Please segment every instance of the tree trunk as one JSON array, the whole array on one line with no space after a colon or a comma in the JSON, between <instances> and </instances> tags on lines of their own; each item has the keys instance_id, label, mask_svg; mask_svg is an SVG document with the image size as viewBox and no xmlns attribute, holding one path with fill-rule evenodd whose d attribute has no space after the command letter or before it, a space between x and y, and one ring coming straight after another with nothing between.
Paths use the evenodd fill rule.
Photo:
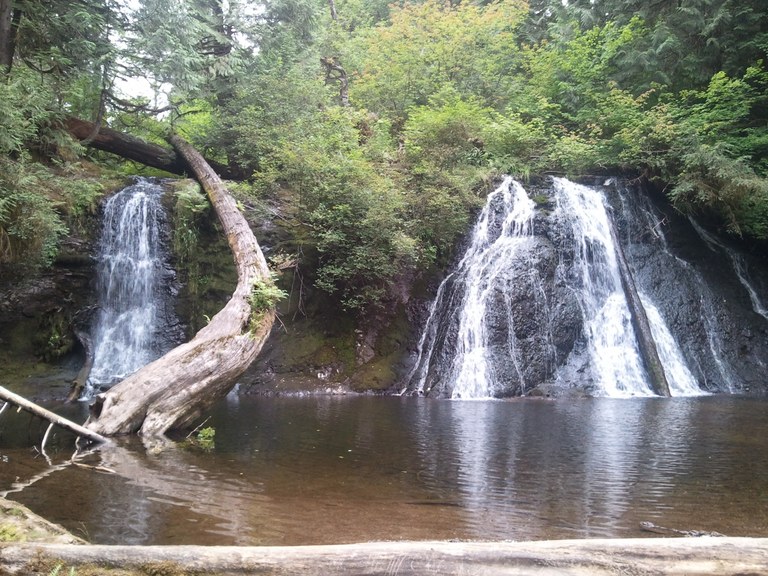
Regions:
<instances>
[{"instance_id":1,"label":"tree trunk","mask_svg":"<svg viewBox=\"0 0 768 576\"><path fill-rule=\"evenodd\" d=\"M74 138L91 147L123 157L151 167L157 168L174 174L183 175L187 173L187 165L177 155L173 150L154 144L146 142L138 138L92 122L69 116L64 122L64 128ZM206 161L221 176L226 178L231 176L231 170L225 166L212 161Z\"/></svg>"},{"instance_id":2,"label":"tree trunk","mask_svg":"<svg viewBox=\"0 0 768 576\"><path fill-rule=\"evenodd\" d=\"M71 388L67 398L67 402L75 402L80 396L86 385L94 364L95 356L95 347L90 332L89 328L93 323L94 317L98 307L94 305L78 311L73 320L73 331L76 338L83 348L85 360L75 379L71 382ZM90 257L87 261L91 262Z\"/></svg>"},{"instance_id":3,"label":"tree trunk","mask_svg":"<svg viewBox=\"0 0 768 576\"><path fill-rule=\"evenodd\" d=\"M274 318L274 310L264 311L259 318L254 319L249 299L255 282L259 280L270 282L270 273L260 248L246 220L216 174L197 151L179 137L169 139L181 157L185 160L208 195L220 221L233 253L238 273L238 284L229 302L191 341L176 348L98 396L85 427L105 435L127 434L139 431L145 436L158 436L171 429L188 427L208 408L231 389L237 378L257 356L270 331Z\"/></svg>"},{"instance_id":4,"label":"tree trunk","mask_svg":"<svg viewBox=\"0 0 768 576\"><path fill-rule=\"evenodd\" d=\"M14 44L13 15L13 0L0 0L0 67L5 75L9 74L12 68L14 53L15 49Z\"/></svg>"},{"instance_id":5,"label":"tree trunk","mask_svg":"<svg viewBox=\"0 0 768 576\"><path fill-rule=\"evenodd\" d=\"M406 576L446 575L616 576L622 574L666 576L728 576L765 574L768 566L768 538L654 538L566 540L523 542L379 542L337 545L297 546L129 546L4 543L0 549L0 568L4 574L31 574L33 566L62 564L62 574L81 567L98 566L103 574L215 574L219 576L242 576L246 574L268 574L274 576L378 576L389 575Z\"/></svg>"},{"instance_id":6,"label":"tree trunk","mask_svg":"<svg viewBox=\"0 0 768 576\"><path fill-rule=\"evenodd\" d=\"M621 282L628 304L632 323L638 343L641 359L650 379L652 388L657 395L669 397L671 394L662 363L660 359L647 316L622 249L616 233L614 222L610 221L610 227L612 236L616 247L616 255L620 273Z\"/></svg>"},{"instance_id":7,"label":"tree trunk","mask_svg":"<svg viewBox=\"0 0 768 576\"><path fill-rule=\"evenodd\" d=\"M321 62L326 69L326 83L339 81L339 90L340 106L347 107L350 105L349 100L349 87L348 76L345 70L341 65L336 57L321 57Z\"/></svg>"},{"instance_id":8,"label":"tree trunk","mask_svg":"<svg viewBox=\"0 0 768 576\"><path fill-rule=\"evenodd\" d=\"M93 342L90 334L85 330L76 329L74 332L77 339L83 347L85 358L85 362L75 378L72 382L70 392L67 398L67 402L75 402L80 396L85 387L94 363L95 357Z\"/></svg>"},{"instance_id":9,"label":"tree trunk","mask_svg":"<svg viewBox=\"0 0 768 576\"><path fill-rule=\"evenodd\" d=\"M146 165L176 174L183 175L186 171L186 167L178 158L174 152L156 144L148 143L140 139L103 126L99 127L95 123L69 116L65 121L65 128L76 140L87 141L87 145Z\"/></svg>"}]
</instances>

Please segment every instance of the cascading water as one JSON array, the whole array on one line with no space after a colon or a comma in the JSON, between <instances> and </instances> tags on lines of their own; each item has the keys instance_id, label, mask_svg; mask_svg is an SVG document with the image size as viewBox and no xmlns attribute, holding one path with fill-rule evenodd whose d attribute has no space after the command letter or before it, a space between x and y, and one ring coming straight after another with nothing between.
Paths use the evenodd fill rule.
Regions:
<instances>
[{"instance_id":1,"label":"cascading water","mask_svg":"<svg viewBox=\"0 0 768 576\"><path fill-rule=\"evenodd\" d=\"M102 230L97 261L97 283L99 310L93 330L94 360L85 397L97 389L109 386L126 377L163 353L164 343L158 332L166 330L174 321L173 314L166 310L163 294L169 272L166 255L162 246L163 229L166 218L161 202L162 186L145 179L138 179L136 183L115 194L105 203Z\"/></svg>"},{"instance_id":2,"label":"cascading water","mask_svg":"<svg viewBox=\"0 0 768 576\"><path fill-rule=\"evenodd\" d=\"M652 395L636 339L618 265L610 217L601 191L557 178L549 193L552 197L540 211L520 184L508 179L490 196L472 233L470 245L455 271L441 285L420 342L415 367L411 374L409 388L422 393L464 398L524 394L531 388L550 381L561 388L581 385L595 394L613 396L647 396ZM640 294L673 395L701 394L673 335L648 295ZM543 220L538 231L537 218Z\"/></svg>"},{"instance_id":3,"label":"cascading water","mask_svg":"<svg viewBox=\"0 0 768 576\"><path fill-rule=\"evenodd\" d=\"M740 282L748 294L754 311L768 321L768 311L762 299L753 285L748 272L747 267L742 256L724 244L701 227L692 217L690 221L696 231L701 238L713 252L721 251L727 255Z\"/></svg>"},{"instance_id":4,"label":"cascading water","mask_svg":"<svg viewBox=\"0 0 768 576\"><path fill-rule=\"evenodd\" d=\"M488 364L485 308L494 288L494 283L506 261L512 258L531 233L535 203L529 199L523 187L508 178L493 194L492 198L481 215L473 235L473 242L459 265L459 272L466 290L460 316L457 349L450 377L454 383L452 395L456 398L474 398L492 395L494 388L494 375L488 370L493 368ZM509 354L522 386L524 386L524 379L519 369L520 359L514 338L508 338ZM496 234L494 228L500 228Z\"/></svg>"},{"instance_id":5,"label":"cascading water","mask_svg":"<svg viewBox=\"0 0 768 576\"><path fill-rule=\"evenodd\" d=\"M564 279L574 287L583 314L585 337L596 383L605 394L612 396L651 394L638 350L629 310L622 286L609 217L601 194L592 188L576 184L557 177L554 182L556 206L564 225L570 228L572 265L568 269L569 278Z\"/></svg>"},{"instance_id":6,"label":"cascading water","mask_svg":"<svg viewBox=\"0 0 768 576\"><path fill-rule=\"evenodd\" d=\"M639 351L617 261L617 248L611 230L613 226L602 194L594 188L577 184L561 178L554 178L555 200L562 219L570 229L573 245L569 275L580 303L585 324L584 333L595 379L601 393L610 396L635 396L652 394ZM701 393L683 357L680 349L657 309L649 297L641 292L640 297L648 319L655 344L673 395L688 395Z\"/></svg>"},{"instance_id":7,"label":"cascading water","mask_svg":"<svg viewBox=\"0 0 768 576\"><path fill-rule=\"evenodd\" d=\"M516 258L532 234L535 203L529 197L521 185L507 177L500 186L491 194L474 228L470 245L455 271L441 286L420 345L422 352L410 379L417 381L417 389L426 393L431 386L426 380L434 349L424 349L427 340L434 340L440 325L435 313L447 296L458 315L451 320L455 333L454 346L450 353L450 365L444 378L452 383L451 395L455 398L475 398L492 396L497 388L499 375L491 358L491 344L488 337L488 317L485 312L490 302L495 301L502 290L507 264ZM510 328L504 345L513 371L512 376L521 388L525 389L525 377L520 367L521 359L514 332L513 315L504 314Z\"/></svg>"},{"instance_id":8,"label":"cascading water","mask_svg":"<svg viewBox=\"0 0 768 576\"><path fill-rule=\"evenodd\" d=\"M655 291L658 305L664 304L667 318L689 316L685 328L677 330L678 338L687 341L687 356L699 377L693 375L687 364L681 365L673 359L677 353L665 359L665 372L675 381L694 394L698 389L697 380L710 390L734 392L737 378L727 360L727 355L722 339L723 330L718 320L718 299L711 291L704 277L691 263L675 255L665 234L669 216L661 216L647 194L636 194L630 202L628 197L634 195L625 187L620 185L614 190L619 192L621 218L627 228L625 238L626 250L634 254L635 265L643 268L642 262L650 259L655 262L656 271L649 274L635 276L647 288ZM680 359L685 355L675 339L670 340L663 330L653 334L659 347L673 345L678 349ZM643 301L648 315L663 316L652 302ZM695 315L699 321L693 322L689 315ZM698 324L698 330L690 329ZM719 242L711 236L710 241ZM741 258L736 253L733 258ZM698 345L691 346L692 341Z\"/></svg>"}]
</instances>

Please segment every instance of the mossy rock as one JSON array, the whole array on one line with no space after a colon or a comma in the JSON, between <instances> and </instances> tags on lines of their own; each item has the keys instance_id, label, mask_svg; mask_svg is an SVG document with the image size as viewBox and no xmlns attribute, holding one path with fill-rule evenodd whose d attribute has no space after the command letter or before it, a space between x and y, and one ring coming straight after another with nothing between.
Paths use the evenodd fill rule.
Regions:
<instances>
[{"instance_id":1,"label":"mossy rock","mask_svg":"<svg viewBox=\"0 0 768 576\"><path fill-rule=\"evenodd\" d=\"M84 544L84 541L69 533L63 528L44 519L20 504L12 501L0 498L0 542L30 542L72 544Z\"/></svg>"}]
</instances>

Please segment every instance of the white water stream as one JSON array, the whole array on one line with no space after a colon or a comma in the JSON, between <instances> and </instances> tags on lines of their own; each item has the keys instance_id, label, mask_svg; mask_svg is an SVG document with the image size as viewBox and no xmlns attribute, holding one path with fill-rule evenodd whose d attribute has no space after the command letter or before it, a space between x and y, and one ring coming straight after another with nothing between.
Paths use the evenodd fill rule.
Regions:
<instances>
[{"instance_id":1,"label":"white water stream","mask_svg":"<svg viewBox=\"0 0 768 576\"><path fill-rule=\"evenodd\" d=\"M717 252L718 249L727 255L740 282L747 292L749 296L754 312L768 320L768 309L762 300L757 291L753 286L747 270L747 266L742 256L724 244L715 237L701 227L692 217L688 219L700 237L712 251Z\"/></svg>"},{"instance_id":2,"label":"white water stream","mask_svg":"<svg viewBox=\"0 0 768 576\"><path fill-rule=\"evenodd\" d=\"M440 333L440 308L454 306L460 309L455 346L447 376L453 398L485 398L497 395L500 367L495 366L489 353L486 306L499 305L497 277L510 270L513 260L524 255L522 251L533 240L536 205L519 183L507 178L490 196L473 230L469 247L454 271L440 287L420 341L416 366L410 378L411 386L425 394L429 393L427 379L431 364L440 360L433 357L435 342L445 335ZM599 395L621 397L653 395L640 354L621 280L609 215L601 191L557 177L554 181L555 216L571 244L561 253L558 281L568 286L576 296L583 318L583 340L593 380ZM688 368L677 343L651 300L640 294L673 396L702 394L694 377ZM509 314L507 371L511 365L523 394L527 387L523 376L526 360L515 345L514 316ZM461 298L445 295L448 282L462 284L464 288ZM548 310L538 310L537 315L541 322L548 322L551 316ZM561 374L557 377L562 385L569 385ZM530 302L529 306L541 307L541 302ZM544 306L552 306L543 298Z\"/></svg>"},{"instance_id":3,"label":"white water stream","mask_svg":"<svg viewBox=\"0 0 768 576\"><path fill-rule=\"evenodd\" d=\"M574 286L585 321L585 333L589 354L593 362L593 372L601 390L608 396L644 396L653 394L643 367L627 301L622 287L614 240L611 233L611 223L602 194L596 189L574 183L562 178L554 178L555 200L562 218L570 228L573 241L573 256ZM702 393L682 356L680 349L652 301L641 293L641 298L672 394L678 396Z\"/></svg>"},{"instance_id":4,"label":"white water stream","mask_svg":"<svg viewBox=\"0 0 768 576\"><path fill-rule=\"evenodd\" d=\"M94 330L94 362L86 395L96 388L113 384L134 372L159 355L153 347L154 337L158 327L158 313L157 294L161 287L164 256L161 249L160 230L164 215L160 200L163 188L147 180L141 179L109 198L105 205L101 240L97 266L99 311Z\"/></svg>"},{"instance_id":5,"label":"white water stream","mask_svg":"<svg viewBox=\"0 0 768 576\"><path fill-rule=\"evenodd\" d=\"M494 391L494 380L486 354L486 317L484 310L488 303L494 284L493 280L501 273L520 247L531 234L535 205L520 184L507 177L502 184L492 193L475 226L471 244L458 266L459 273L462 277L466 287L465 297L460 316L457 349L451 372L451 379L454 383L452 398L473 398L491 396ZM509 353L521 380L520 359L513 338L510 338ZM491 228L501 220L501 233L492 241Z\"/></svg>"}]
</instances>

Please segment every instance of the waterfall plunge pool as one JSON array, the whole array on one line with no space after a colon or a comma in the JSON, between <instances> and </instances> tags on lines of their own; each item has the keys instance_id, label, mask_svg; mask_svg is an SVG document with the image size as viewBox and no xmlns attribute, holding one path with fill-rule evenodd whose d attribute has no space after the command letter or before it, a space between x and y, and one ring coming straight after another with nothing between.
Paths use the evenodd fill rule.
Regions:
<instances>
[{"instance_id":1,"label":"waterfall plunge pool","mask_svg":"<svg viewBox=\"0 0 768 576\"><path fill-rule=\"evenodd\" d=\"M297 545L386 540L451 539L496 539L527 540L603 537L639 537L641 520L672 528L715 531L732 536L768 536L768 425L766 400L729 396L675 398L446 401L422 398L318 396L268 398L230 395L215 408L207 425L216 428L216 447L210 453L173 448L152 455L135 438L87 456L85 463L112 469L112 474L76 466L58 468L8 497L95 543L120 544ZM9 491L50 468L30 445L41 437L25 415L3 415L0 457L0 487ZM70 457L71 437L59 432L58 449L49 443L48 451L56 464Z\"/></svg>"}]
</instances>

